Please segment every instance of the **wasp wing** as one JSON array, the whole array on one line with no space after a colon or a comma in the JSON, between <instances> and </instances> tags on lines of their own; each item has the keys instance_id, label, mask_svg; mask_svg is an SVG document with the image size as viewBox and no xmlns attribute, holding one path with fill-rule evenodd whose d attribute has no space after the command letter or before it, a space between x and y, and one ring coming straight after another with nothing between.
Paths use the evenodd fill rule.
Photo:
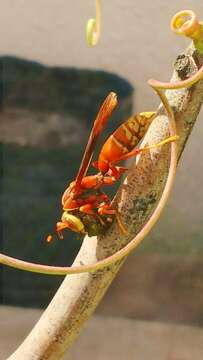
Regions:
<instances>
[{"instance_id":1,"label":"wasp wing","mask_svg":"<svg viewBox=\"0 0 203 360\"><path fill-rule=\"evenodd\" d=\"M111 92L106 98L103 103L99 110L98 114L94 122L88 141L83 157L75 182L75 191L76 193L79 188L82 180L84 176L85 176L90 164L97 140L100 134L103 130L105 125L112 113L117 104L117 97L115 93Z\"/></svg>"}]
</instances>

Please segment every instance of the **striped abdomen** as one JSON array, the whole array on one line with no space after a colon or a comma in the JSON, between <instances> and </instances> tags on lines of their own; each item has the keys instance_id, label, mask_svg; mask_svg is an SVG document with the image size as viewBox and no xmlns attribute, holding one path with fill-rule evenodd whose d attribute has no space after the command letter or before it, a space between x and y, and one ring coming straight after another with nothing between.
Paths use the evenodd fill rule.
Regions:
<instances>
[{"instance_id":1,"label":"striped abdomen","mask_svg":"<svg viewBox=\"0 0 203 360\"><path fill-rule=\"evenodd\" d=\"M152 121L155 117L156 112L145 112L137 114L131 117L115 130L115 132L107 139L102 148L98 160L98 168L103 172L107 171L108 164L118 159L123 155L129 153L132 149L136 147L140 141L144 136L148 128Z\"/></svg>"}]
</instances>

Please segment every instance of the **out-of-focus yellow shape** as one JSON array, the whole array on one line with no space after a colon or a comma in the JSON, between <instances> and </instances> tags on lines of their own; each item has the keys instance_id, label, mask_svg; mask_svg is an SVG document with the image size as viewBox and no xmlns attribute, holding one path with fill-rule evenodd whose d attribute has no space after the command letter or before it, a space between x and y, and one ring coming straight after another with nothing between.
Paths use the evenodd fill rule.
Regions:
<instances>
[{"instance_id":1,"label":"out-of-focus yellow shape","mask_svg":"<svg viewBox=\"0 0 203 360\"><path fill-rule=\"evenodd\" d=\"M189 10L184 10L179 12L174 15L171 21L171 29L177 34L186 36L194 40L198 40L201 35L201 25L198 20L195 13L193 11Z\"/></svg>"},{"instance_id":2,"label":"out-of-focus yellow shape","mask_svg":"<svg viewBox=\"0 0 203 360\"><path fill-rule=\"evenodd\" d=\"M101 2L100 0L96 0L96 15L95 19L91 18L87 23L86 28L86 39L89 46L94 46L97 44L100 37L101 27Z\"/></svg>"}]
</instances>

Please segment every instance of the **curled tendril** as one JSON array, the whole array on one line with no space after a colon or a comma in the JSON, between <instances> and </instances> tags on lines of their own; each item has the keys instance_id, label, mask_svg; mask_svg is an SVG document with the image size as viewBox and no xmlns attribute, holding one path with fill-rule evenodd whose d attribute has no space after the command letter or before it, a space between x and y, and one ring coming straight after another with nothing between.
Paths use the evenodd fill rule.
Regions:
<instances>
[{"instance_id":1,"label":"curled tendril","mask_svg":"<svg viewBox=\"0 0 203 360\"><path fill-rule=\"evenodd\" d=\"M171 28L176 34L183 35L189 37L193 39L196 39L199 34L200 26L195 13L193 11L189 10L184 10L175 14L171 21Z\"/></svg>"},{"instance_id":2,"label":"curled tendril","mask_svg":"<svg viewBox=\"0 0 203 360\"><path fill-rule=\"evenodd\" d=\"M139 245L153 227L159 218L162 211L167 201L175 177L177 161L177 146L176 142L171 142L171 157L168 176L161 198L152 215L145 225L137 235L125 246L114 254L93 264L87 265L68 267L49 266L27 262L1 254L0 255L0 263L19 269L28 271L52 275L59 275L74 274L88 272L94 272L100 269L102 269L120 260L126 256ZM170 136L176 136L176 126L173 111L167 99L165 93L161 90L186 88L191 86L198 81L203 78L203 66L193 76L186 80L173 83L166 82L162 82L152 79L147 82L158 94L165 108L169 121L169 128ZM175 16L172 20L172 26L177 29L184 25L177 21L178 14L184 13L185 16L193 12L185 11L177 14ZM191 16L191 20L185 20L184 23L188 26L187 21L193 22L193 18Z\"/></svg>"},{"instance_id":3,"label":"curled tendril","mask_svg":"<svg viewBox=\"0 0 203 360\"><path fill-rule=\"evenodd\" d=\"M101 27L101 2L100 0L96 0L96 18L94 19L92 18L88 20L86 27L86 38L88 45L93 46L94 46L97 44L100 37Z\"/></svg>"},{"instance_id":4,"label":"curled tendril","mask_svg":"<svg viewBox=\"0 0 203 360\"><path fill-rule=\"evenodd\" d=\"M168 177L166 182L165 187L160 200L157 206L152 215L140 232L125 246L114 254L108 257L93 264L87 265L68 267L63 267L49 266L38 264L29 263L0 254L0 263L14 267L19 269L24 270L46 274L53 275L57 275L74 274L88 272L94 272L100 269L102 269L122 259L135 249L151 230L159 218L162 211L168 199L174 180L176 171L177 159L177 146L176 142L171 142L171 157L169 170ZM160 97L162 101L169 119L169 130L170 136L176 136L176 126L173 112L164 93L152 83L151 85L156 91Z\"/></svg>"},{"instance_id":5,"label":"curled tendril","mask_svg":"<svg viewBox=\"0 0 203 360\"><path fill-rule=\"evenodd\" d=\"M183 35L190 38L194 41L195 46L200 53L203 53L203 23L199 22L194 12L190 10L184 10L175 14L171 21L171 28L176 34Z\"/></svg>"}]
</instances>

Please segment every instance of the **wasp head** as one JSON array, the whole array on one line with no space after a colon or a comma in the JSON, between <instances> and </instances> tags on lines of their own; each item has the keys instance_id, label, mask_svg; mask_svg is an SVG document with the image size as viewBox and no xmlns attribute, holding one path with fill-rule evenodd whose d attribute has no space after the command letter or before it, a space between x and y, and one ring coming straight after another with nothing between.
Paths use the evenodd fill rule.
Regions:
<instances>
[{"instance_id":1,"label":"wasp head","mask_svg":"<svg viewBox=\"0 0 203 360\"><path fill-rule=\"evenodd\" d=\"M80 232L78 233L85 234L85 232L86 234L84 225L82 222L78 217L65 211L62 215L61 222L57 222L56 227L56 231L59 236L59 237L63 239L63 235L62 235L61 231L65 229L69 229L75 232Z\"/></svg>"}]
</instances>

